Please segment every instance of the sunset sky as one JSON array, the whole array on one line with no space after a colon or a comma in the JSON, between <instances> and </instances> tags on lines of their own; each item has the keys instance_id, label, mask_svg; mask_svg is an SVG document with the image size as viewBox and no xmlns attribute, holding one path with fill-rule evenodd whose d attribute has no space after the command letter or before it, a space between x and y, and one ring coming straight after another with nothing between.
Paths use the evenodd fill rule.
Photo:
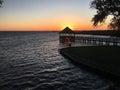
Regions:
<instances>
[{"instance_id":1,"label":"sunset sky","mask_svg":"<svg viewBox=\"0 0 120 90\"><path fill-rule=\"evenodd\" d=\"M105 23L103 26L95 28L94 28L91 21L92 17L95 15L96 11L96 10L90 8L90 2L94 0L4 0L3 7L4 8L0 8L0 29L1 31L5 31L12 30L12 31L17 30L40 30L44 31L49 30L61 30L67 26L74 30L94 30L98 29L99 30L103 29L107 29L107 24L109 23Z\"/></svg>"}]
</instances>

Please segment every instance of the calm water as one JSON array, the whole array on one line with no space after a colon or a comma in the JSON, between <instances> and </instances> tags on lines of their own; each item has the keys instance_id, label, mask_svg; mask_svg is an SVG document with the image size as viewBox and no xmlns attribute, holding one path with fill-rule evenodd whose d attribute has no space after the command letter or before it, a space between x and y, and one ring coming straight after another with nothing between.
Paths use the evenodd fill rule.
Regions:
<instances>
[{"instance_id":1,"label":"calm water","mask_svg":"<svg viewBox=\"0 0 120 90\"><path fill-rule=\"evenodd\" d=\"M86 70L77 66L70 62L70 61L59 54L58 49L59 48L58 33L48 32L7 32L5 33L0 33L0 90L120 90L120 85L118 82L117 84L111 80L103 77L102 76Z\"/></svg>"}]
</instances>

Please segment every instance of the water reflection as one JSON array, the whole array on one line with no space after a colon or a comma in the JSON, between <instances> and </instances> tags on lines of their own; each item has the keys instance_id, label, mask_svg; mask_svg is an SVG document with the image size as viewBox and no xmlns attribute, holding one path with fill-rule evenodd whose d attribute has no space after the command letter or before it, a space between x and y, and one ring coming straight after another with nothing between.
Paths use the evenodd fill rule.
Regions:
<instances>
[{"instance_id":1,"label":"water reflection","mask_svg":"<svg viewBox=\"0 0 120 90\"><path fill-rule=\"evenodd\" d=\"M100 90L104 90L112 88L118 88L119 90L119 86L116 87L117 84L111 81L92 72L85 70L84 69L77 66L72 63L67 59L60 55L58 51L60 45L59 44L59 40L58 33L26 33L19 33L18 31L19 35L15 36L14 33L10 33L13 34L7 37L1 37L0 42L0 61L1 59L0 66L0 89L3 90L50 90L48 89L57 90L65 90L63 89L72 90L84 90L82 89L92 90L96 89Z\"/></svg>"}]
</instances>

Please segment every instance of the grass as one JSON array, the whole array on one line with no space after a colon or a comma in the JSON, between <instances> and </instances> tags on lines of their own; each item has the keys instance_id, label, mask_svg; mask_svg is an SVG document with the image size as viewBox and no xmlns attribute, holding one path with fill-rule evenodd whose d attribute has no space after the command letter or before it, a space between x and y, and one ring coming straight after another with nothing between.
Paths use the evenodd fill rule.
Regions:
<instances>
[{"instance_id":1,"label":"grass","mask_svg":"<svg viewBox=\"0 0 120 90\"><path fill-rule=\"evenodd\" d=\"M61 54L63 54L68 57L74 61L78 63L84 64L93 68L99 69L99 70L107 72L113 74L117 76L120 76L120 47L118 46L83 46L81 47L71 47L65 48L60 50Z\"/></svg>"},{"instance_id":2,"label":"grass","mask_svg":"<svg viewBox=\"0 0 120 90\"><path fill-rule=\"evenodd\" d=\"M116 46L84 46L82 47L70 47L65 49L66 52L70 52L75 54L76 55L80 57L91 59L108 60L112 60L115 59L113 60L117 59L118 60L119 59L120 61L120 47Z\"/></svg>"}]
</instances>

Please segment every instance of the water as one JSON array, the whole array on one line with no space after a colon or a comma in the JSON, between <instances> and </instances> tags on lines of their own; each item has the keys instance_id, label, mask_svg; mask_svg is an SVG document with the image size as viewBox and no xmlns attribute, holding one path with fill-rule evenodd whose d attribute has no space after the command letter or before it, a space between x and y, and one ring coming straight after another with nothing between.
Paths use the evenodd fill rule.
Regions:
<instances>
[{"instance_id":1,"label":"water","mask_svg":"<svg viewBox=\"0 0 120 90\"><path fill-rule=\"evenodd\" d=\"M120 84L118 83L113 82L113 81L102 76L92 72L84 69L79 66L75 65L72 63L67 59L60 55L58 51L59 45L59 40L58 33L56 32L6 32L2 33L1 31L0 36L0 90L120 90Z\"/></svg>"}]
</instances>

